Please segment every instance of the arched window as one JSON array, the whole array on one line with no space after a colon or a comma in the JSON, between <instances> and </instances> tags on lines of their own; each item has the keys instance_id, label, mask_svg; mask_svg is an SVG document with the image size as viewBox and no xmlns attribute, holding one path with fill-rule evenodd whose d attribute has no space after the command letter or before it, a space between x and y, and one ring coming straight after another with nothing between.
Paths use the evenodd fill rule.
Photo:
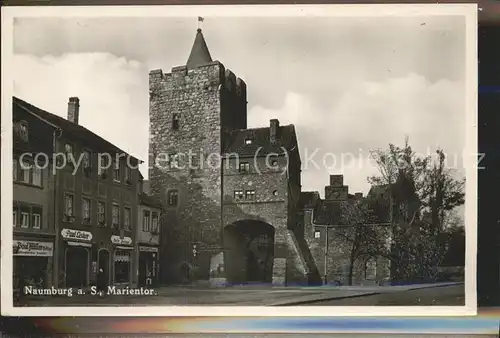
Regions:
<instances>
[{"instance_id":1,"label":"arched window","mask_svg":"<svg viewBox=\"0 0 500 338\"><path fill-rule=\"evenodd\" d=\"M367 260L365 264L365 279L368 280L374 280L376 279L377 271L377 264L376 259L372 258L371 258Z\"/></svg>"}]
</instances>

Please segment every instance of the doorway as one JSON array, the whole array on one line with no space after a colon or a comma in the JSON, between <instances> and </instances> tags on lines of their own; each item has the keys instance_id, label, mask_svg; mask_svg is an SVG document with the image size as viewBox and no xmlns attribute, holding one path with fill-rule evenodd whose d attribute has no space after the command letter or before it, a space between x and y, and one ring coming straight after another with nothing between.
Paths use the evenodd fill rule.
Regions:
<instances>
[{"instance_id":1,"label":"doorway","mask_svg":"<svg viewBox=\"0 0 500 338\"><path fill-rule=\"evenodd\" d=\"M99 269L102 269L104 274L104 281L105 279L107 285L109 285L109 279L110 275L109 271L110 263L110 255L108 250L106 249L100 249L98 253L98 271L99 273Z\"/></svg>"},{"instance_id":2,"label":"doorway","mask_svg":"<svg viewBox=\"0 0 500 338\"><path fill-rule=\"evenodd\" d=\"M82 287L86 287L88 284L88 270L89 258L88 251L86 248L74 246L75 247L68 247L66 250L66 262L65 266L66 274L66 287L73 287L77 288Z\"/></svg>"}]
</instances>

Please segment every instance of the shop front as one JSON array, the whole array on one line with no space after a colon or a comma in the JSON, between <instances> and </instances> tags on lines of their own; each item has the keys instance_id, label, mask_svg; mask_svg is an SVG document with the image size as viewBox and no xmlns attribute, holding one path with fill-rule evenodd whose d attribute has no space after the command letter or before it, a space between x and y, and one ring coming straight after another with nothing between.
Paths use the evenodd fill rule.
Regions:
<instances>
[{"instance_id":1,"label":"shop front","mask_svg":"<svg viewBox=\"0 0 500 338\"><path fill-rule=\"evenodd\" d=\"M53 242L46 240L24 239L22 240L13 240L13 284L14 292L21 291L24 286L32 286L38 288L44 288L52 286L53 248Z\"/></svg>"},{"instance_id":2,"label":"shop front","mask_svg":"<svg viewBox=\"0 0 500 338\"><path fill-rule=\"evenodd\" d=\"M159 253L158 247L154 246L139 245L139 286L148 287L153 286L157 286L158 281Z\"/></svg>"},{"instance_id":3,"label":"shop front","mask_svg":"<svg viewBox=\"0 0 500 338\"><path fill-rule=\"evenodd\" d=\"M62 229L61 232L62 243L63 261L64 263L62 273L65 287L84 288L89 286L90 265L90 261L92 245L91 241L93 236L90 232L81 230L69 229Z\"/></svg>"},{"instance_id":4,"label":"shop front","mask_svg":"<svg viewBox=\"0 0 500 338\"><path fill-rule=\"evenodd\" d=\"M114 246L113 259L113 285L124 285L131 286L132 262L132 255L134 247L132 245L132 239L129 237L122 237L114 235L111 238L111 242Z\"/></svg>"}]
</instances>

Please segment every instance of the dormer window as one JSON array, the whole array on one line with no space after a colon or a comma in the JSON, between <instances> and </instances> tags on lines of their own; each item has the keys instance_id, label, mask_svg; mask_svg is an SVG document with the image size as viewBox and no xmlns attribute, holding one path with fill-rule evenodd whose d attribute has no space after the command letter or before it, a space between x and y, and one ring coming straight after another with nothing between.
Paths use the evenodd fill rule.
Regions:
<instances>
[{"instance_id":1,"label":"dormer window","mask_svg":"<svg viewBox=\"0 0 500 338\"><path fill-rule=\"evenodd\" d=\"M19 123L19 134L22 139L27 142L28 140L28 126L27 122L23 121Z\"/></svg>"},{"instance_id":2,"label":"dormer window","mask_svg":"<svg viewBox=\"0 0 500 338\"><path fill-rule=\"evenodd\" d=\"M179 118L178 114L173 114L172 121L172 129L174 130L178 130L179 128Z\"/></svg>"},{"instance_id":3,"label":"dormer window","mask_svg":"<svg viewBox=\"0 0 500 338\"><path fill-rule=\"evenodd\" d=\"M249 145L247 144L252 144L252 140L250 139L246 139L245 142L245 144Z\"/></svg>"}]
</instances>

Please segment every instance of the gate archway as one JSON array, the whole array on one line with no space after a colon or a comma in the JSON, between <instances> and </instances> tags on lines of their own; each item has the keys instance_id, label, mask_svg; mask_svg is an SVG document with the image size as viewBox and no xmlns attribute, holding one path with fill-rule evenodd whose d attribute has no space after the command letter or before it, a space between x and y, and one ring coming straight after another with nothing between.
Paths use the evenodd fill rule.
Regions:
<instances>
[{"instance_id":1,"label":"gate archway","mask_svg":"<svg viewBox=\"0 0 500 338\"><path fill-rule=\"evenodd\" d=\"M224 228L225 266L226 277L229 284L268 283L272 282L272 277L274 254L274 242L275 230L273 226L263 221L249 220L242 220L228 225Z\"/></svg>"}]
</instances>

